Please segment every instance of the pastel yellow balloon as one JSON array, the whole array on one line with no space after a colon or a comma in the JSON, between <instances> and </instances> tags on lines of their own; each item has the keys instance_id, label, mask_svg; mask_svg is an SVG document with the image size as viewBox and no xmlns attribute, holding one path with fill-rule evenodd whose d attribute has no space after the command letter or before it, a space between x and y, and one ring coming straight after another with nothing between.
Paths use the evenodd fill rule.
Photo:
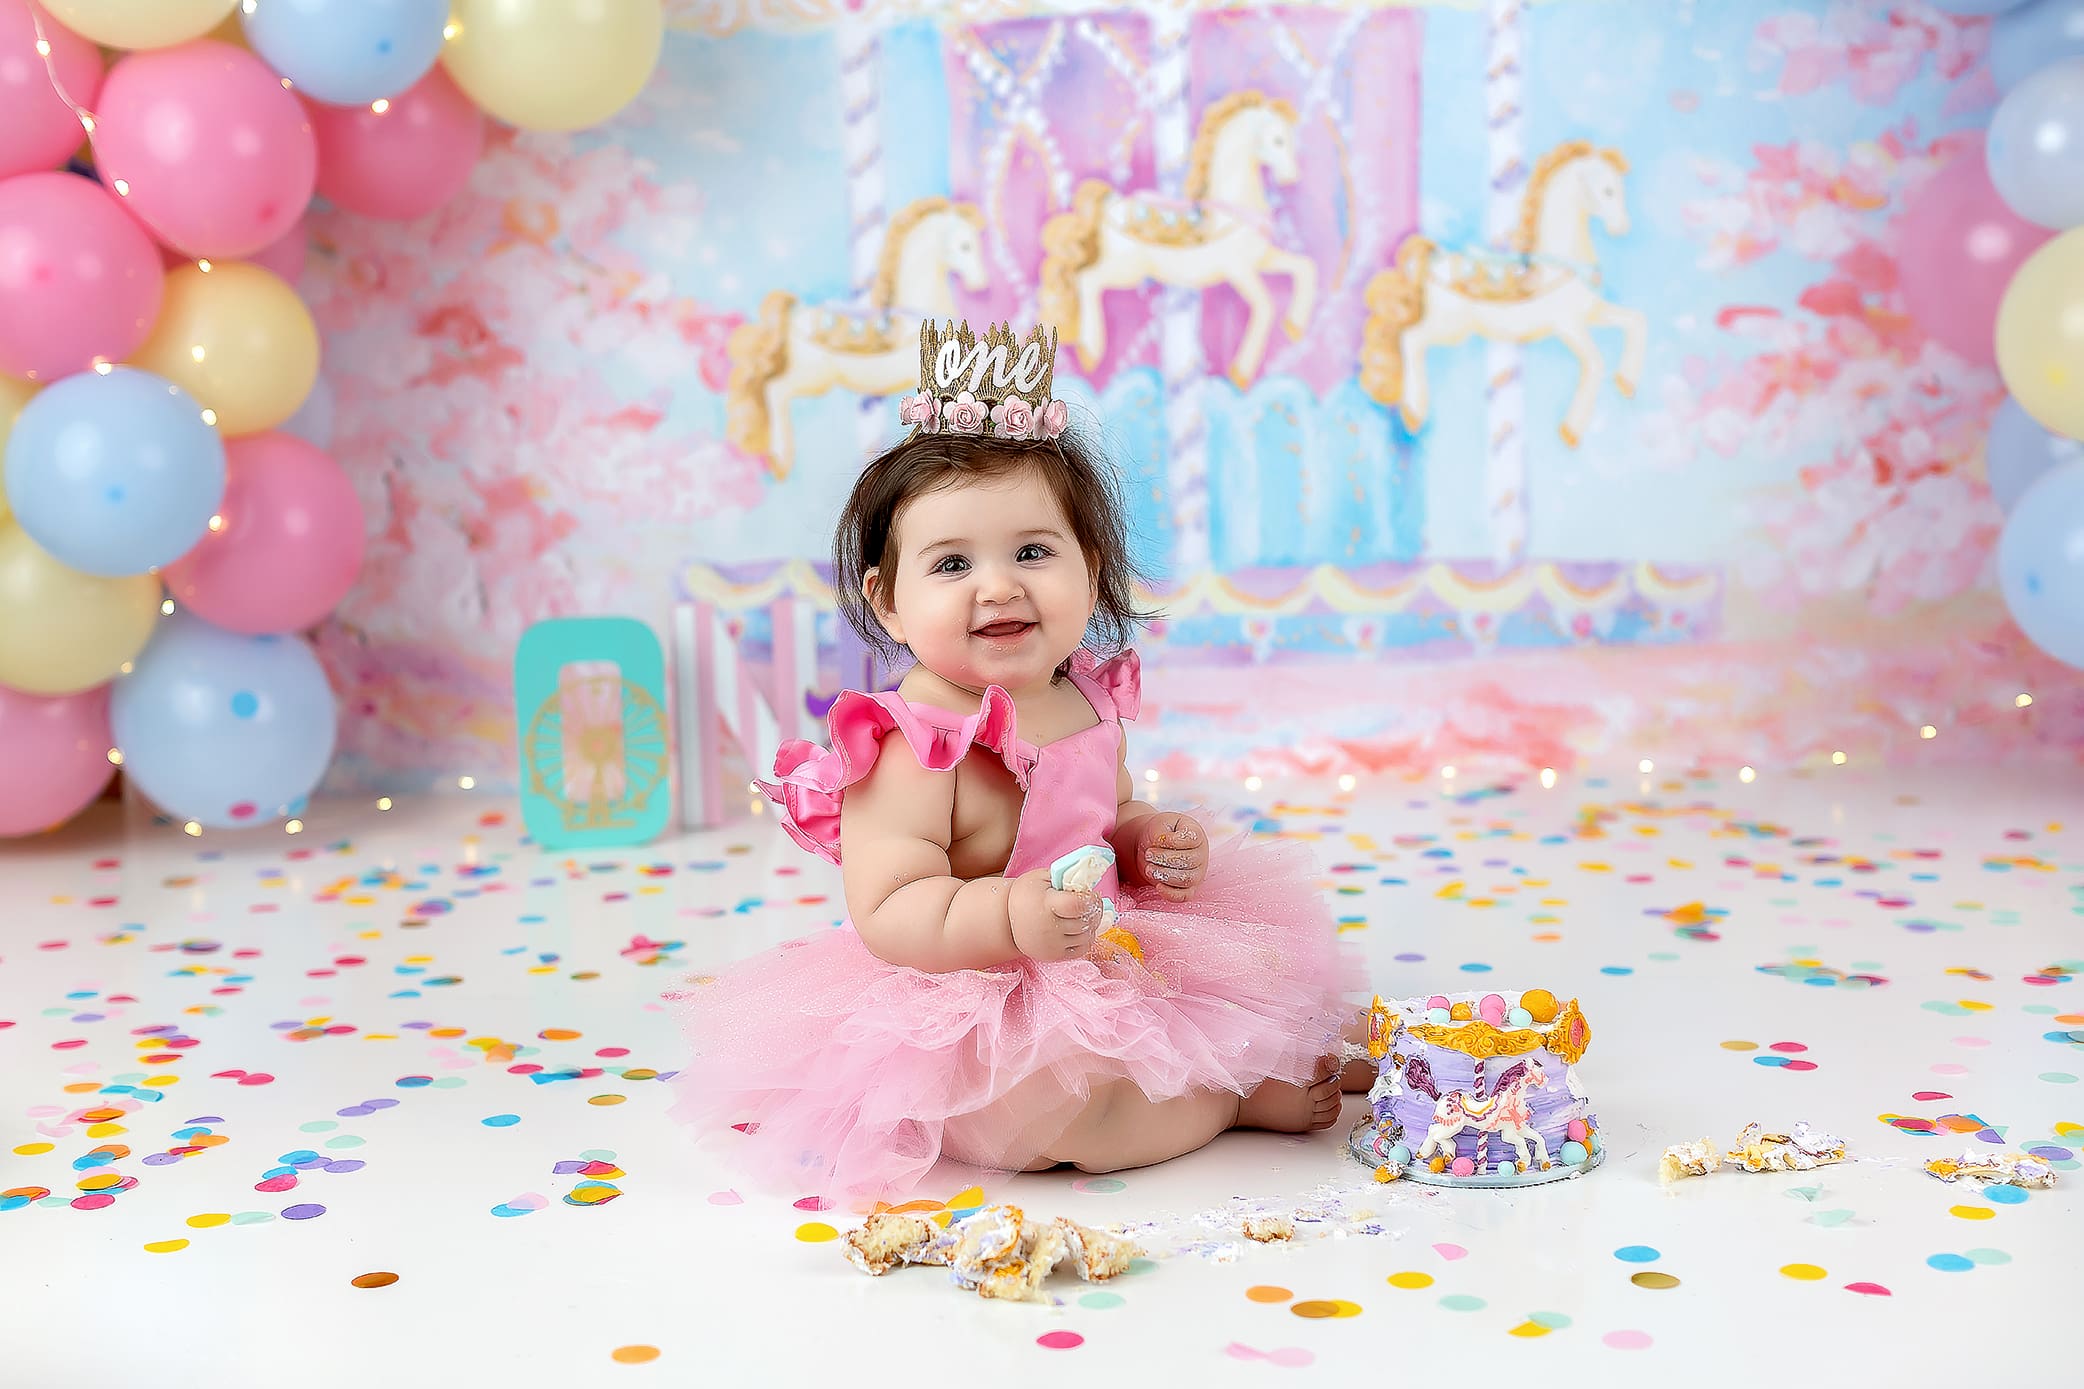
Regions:
<instances>
[{"instance_id":1,"label":"pastel yellow balloon","mask_svg":"<svg viewBox=\"0 0 2084 1389\"><path fill-rule=\"evenodd\" d=\"M2084 438L2084 228L2069 230L2042 245L2016 271L2000 303L1995 333L1999 370L2008 389L2032 418L2057 434Z\"/></svg>"},{"instance_id":2,"label":"pastel yellow balloon","mask_svg":"<svg viewBox=\"0 0 2084 1389\"><path fill-rule=\"evenodd\" d=\"M231 13L240 0L42 0L42 7L68 29L104 46L134 50L167 47L209 34Z\"/></svg>"},{"instance_id":3,"label":"pastel yellow balloon","mask_svg":"<svg viewBox=\"0 0 2084 1389\"><path fill-rule=\"evenodd\" d=\"M130 363L179 385L215 415L219 432L228 438L271 429L289 419L305 401L317 379L320 353L319 333L296 290L273 272L245 262L214 262L208 272L191 262L167 272L160 316L148 341L130 358Z\"/></svg>"},{"instance_id":4,"label":"pastel yellow balloon","mask_svg":"<svg viewBox=\"0 0 2084 1389\"><path fill-rule=\"evenodd\" d=\"M33 694L61 696L110 681L143 648L161 614L162 590L158 577L149 574L110 578L83 574L66 567L33 544L17 523L0 521L0 684Z\"/></svg>"},{"instance_id":5,"label":"pastel yellow balloon","mask_svg":"<svg viewBox=\"0 0 2084 1389\"><path fill-rule=\"evenodd\" d=\"M450 37L441 59L460 88L489 115L523 129L564 132L602 123L629 103L642 89L655 67L662 46L664 22L661 0L452 0Z\"/></svg>"},{"instance_id":6,"label":"pastel yellow balloon","mask_svg":"<svg viewBox=\"0 0 2084 1389\"><path fill-rule=\"evenodd\" d=\"M38 384L0 374L0 476L4 476L4 463L7 441L15 420L21 409L40 388ZM4 486L0 486L0 522L4 522L9 515Z\"/></svg>"}]
</instances>

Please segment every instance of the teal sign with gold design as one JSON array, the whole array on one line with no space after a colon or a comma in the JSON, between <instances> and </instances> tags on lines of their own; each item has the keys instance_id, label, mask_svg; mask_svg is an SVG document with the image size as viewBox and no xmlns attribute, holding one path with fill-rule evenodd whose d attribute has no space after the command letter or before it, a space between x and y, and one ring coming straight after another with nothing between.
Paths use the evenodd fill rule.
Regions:
<instances>
[{"instance_id":1,"label":"teal sign with gold design","mask_svg":"<svg viewBox=\"0 0 2084 1389\"><path fill-rule=\"evenodd\" d=\"M514 672L521 800L524 822L531 836L545 849L636 845L650 841L666 829L671 807L667 784L670 752L664 656L656 634L642 622L622 616L551 619L529 627L516 649Z\"/></svg>"}]
</instances>

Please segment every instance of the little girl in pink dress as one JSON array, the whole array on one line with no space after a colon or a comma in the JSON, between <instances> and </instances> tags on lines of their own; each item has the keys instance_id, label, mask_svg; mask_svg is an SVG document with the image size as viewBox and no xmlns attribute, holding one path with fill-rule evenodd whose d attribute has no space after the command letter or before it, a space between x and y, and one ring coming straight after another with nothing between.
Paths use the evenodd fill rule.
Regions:
<instances>
[{"instance_id":1,"label":"little girl in pink dress","mask_svg":"<svg viewBox=\"0 0 2084 1389\"><path fill-rule=\"evenodd\" d=\"M679 1004L695 1055L677 1078L674 1113L723 1147L747 1182L862 1201L908 1195L940 1157L997 1170L1116 1170L1192 1151L1226 1128L1322 1129L1338 1118L1340 1032L1354 1036L1346 995L1362 988L1357 961L1340 947L1305 848L1233 835L1217 843L1195 819L1134 800L1121 723L1140 712L1139 661L1125 640L1147 616L1133 607L1123 514L1110 470L1063 430L1063 406L1047 400L1047 379L953 336L937 355L931 327L924 362L944 366L904 408L916 432L865 469L842 516L834 550L841 609L872 644L908 648L916 664L896 691L843 693L829 712L831 749L796 740L781 748L767 793L797 843L842 868L850 919L845 928L796 939L687 986ZM1106 864L1086 891L1065 884L1060 861L1083 849Z\"/></svg>"}]
</instances>

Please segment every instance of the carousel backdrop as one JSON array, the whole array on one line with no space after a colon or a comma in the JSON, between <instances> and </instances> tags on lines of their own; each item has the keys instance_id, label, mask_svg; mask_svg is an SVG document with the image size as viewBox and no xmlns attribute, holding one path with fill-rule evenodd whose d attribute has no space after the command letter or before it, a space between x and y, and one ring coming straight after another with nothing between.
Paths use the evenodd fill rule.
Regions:
<instances>
[{"instance_id":1,"label":"carousel backdrop","mask_svg":"<svg viewBox=\"0 0 2084 1389\"><path fill-rule=\"evenodd\" d=\"M334 788L390 791L513 775L512 650L526 626L553 615L631 613L668 634L673 603L704 603L754 664L767 660L778 615L832 687L844 676L823 581L831 518L863 457L896 434L895 396L913 383L921 315L1058 324L1058 388L1096 418L1130 482L1142 557L1170 619L1144 643L1150 706L1136 756L1167 773L1560 766L1608 754L1783 767L1818 758L2033 758L2080 745L2075 675L2021 636L2000 596L1985 438L2004 395L1985 321L1947 337L1942 311L1915 313L1920 246L1942 280L1967 273L1916 233L1951 177L1985 187L1982 134L1999 99L1987 21L1912 0L1576 0L1286 6L968 4L959 19L881 0L674 0L658 73L611 124L570 135L493 130L464 193L411 223L320 211L301 285L324 337L336 452L370 521L362 578L315 637L343 710ZM2019 243L1982 248L2004 277L2048 232L2013 222Z\"/></svg>"}]
</instances>

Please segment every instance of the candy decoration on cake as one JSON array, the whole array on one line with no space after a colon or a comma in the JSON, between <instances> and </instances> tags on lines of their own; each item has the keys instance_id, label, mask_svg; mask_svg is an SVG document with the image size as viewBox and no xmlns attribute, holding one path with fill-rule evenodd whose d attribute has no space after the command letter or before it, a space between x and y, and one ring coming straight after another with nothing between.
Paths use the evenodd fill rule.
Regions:
<instances>
[{"instance_id":1,"label":"candy decoration on cake","mask_svg":"<svg viewBox=\"0 0 2084 1389\"><path fill-rule=\"evenodd\" d=\"M1435 995L1386 1004L1378 997L1369 1011L1367 1054L1378 1063L1378 1078L1370 1093L1370 1114L1354 1130L1349 1147L1383 1182L1403 1177L1435 1185L1493 1187L1528 1185L1579 1176L1604 1160L1595 1117L1574 1069L1590 1041L1590 1029L1575 999L1561 1004L1545 989L1517 995Z\"/></svg>"}]
</instances>

